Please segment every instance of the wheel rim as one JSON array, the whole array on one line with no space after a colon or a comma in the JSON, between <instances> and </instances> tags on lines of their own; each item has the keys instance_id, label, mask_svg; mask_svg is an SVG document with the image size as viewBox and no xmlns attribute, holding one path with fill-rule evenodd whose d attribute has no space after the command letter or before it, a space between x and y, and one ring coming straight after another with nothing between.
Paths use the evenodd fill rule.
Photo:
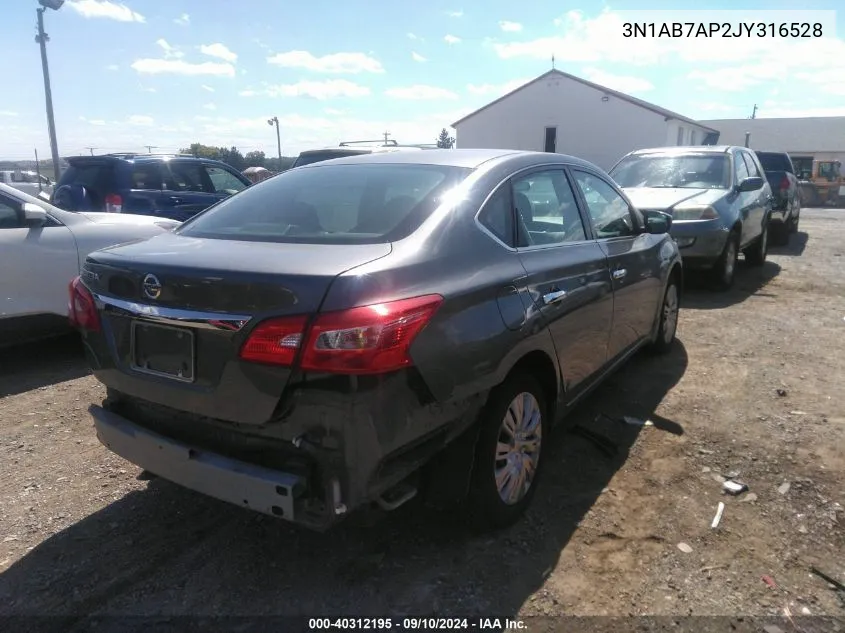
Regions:
<instances>
[{"instance_id":1,"label":"wheel rim","mask_svg":"<svg viewBox=\"0 0 845 633\"><path fill-rule=\"evenodd\" d=\"M724 274L725 281L728 282L732 279L737 259L737 251L734 239L732 239L728 244L727 248L726 259Z\"/></svg>"},{"instance_id":2,"label":"wheel rim","mask_svg":"<svg viewBox=\"0 0 845 633\"><path fill-rule=\"evenodd\" d=\"M494 473L497 490L502 501L510 506L519 503L525 496L534 480L539 462L542 438L542 416L537 399L531 393L522 392L512 400L504 416L500 427L494 466Z\"/></svg>"},{"instance_id":3,"label":"wheel rim","mask_svg":"<svg viewBox=\"0 0 845 633\"><path fill-rule=\"evenodd\" d=\"M671 343L675 335L677 325L678 313L678 300L677 287L673 283L667 290L663 308L663 334L664 342L668 344Z\"/></svg>"}]
</instances>

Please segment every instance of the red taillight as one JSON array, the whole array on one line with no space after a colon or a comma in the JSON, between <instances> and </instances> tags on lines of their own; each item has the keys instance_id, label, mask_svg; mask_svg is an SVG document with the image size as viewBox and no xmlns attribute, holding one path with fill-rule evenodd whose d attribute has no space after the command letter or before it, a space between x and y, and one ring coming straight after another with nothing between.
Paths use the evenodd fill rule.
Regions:
<instances>
[{"instance_id":1,"label":"red taillight","mask_svg":"<svg viewBox=\"0 0 845 633\"><path fill-rule=\"evenodd\" d=\"M415 337L429 321L444 299L439 294L361 307L319 315L305 334L305 318L273 319L260 324L249 337L241 353L243 359L289 366L293 363L300 341L306 340L300 363L302 370L346 374L378 374L396 370L411 364L409 349Z\"/></svg>"},{"instance_id":2,"label":"red taillight","mask_svg":"<svg viewBox=\"0 0 845 633\"><path fill-rule=\"evenodd\" d=\"M69 294L68 315L71 326L80 329L95 332L100 331L100 321L93 295L90 292L83 284L80 277L76 276L69 284Z\"/></svg>"},{"instance_id":3,"label":"red taillight","mask_svg":"<svg viewBox=\"0 0 845 633\"><path fill-rule=\"evenodd\" d=\"M782 180L780 182L780 189L783 190L788 190L790 185L790 182L787 176L783 175Z\"/></svg>"},{"instance_id":4,"label":"red taillight","mask_svg":"<svg viewBox=\"0 0 845 633\"><path fill-rule=\"evenodd\" d=\"M105 211L111 213L122 213L122 197L117 194L107 194L104 199L105 207Z\"/></svg>"},{"instance_id":5,"label":"red taillight","mask_svg":"<svg viewBox=\"0 0 845 633\"><path fill-rule=\"evenodd\" d=\"M307 319L303 316L286 318L270 319L259 324L252 332L241 350L240 356L244 360L289 366L293 364L302 340Z\"/></svg>"}]
</instances>

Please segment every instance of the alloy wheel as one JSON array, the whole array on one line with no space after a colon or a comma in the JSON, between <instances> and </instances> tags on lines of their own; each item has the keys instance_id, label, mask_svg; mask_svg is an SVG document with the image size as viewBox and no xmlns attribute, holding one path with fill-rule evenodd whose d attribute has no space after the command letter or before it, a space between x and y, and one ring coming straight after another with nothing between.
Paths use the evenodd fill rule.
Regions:
<instances>
[{"instance_id":1,"label":"alloy wheel","mask_svg":"<svg viewBox=\"0 0 845 633\"><path fill-rule=\"evenodd\" d=\"M542 413L537 399L530 392L521 392L510 403L500 426L494 465L494 473L497 490L502 501L508 505L515 505L525 497L535 477L540 457L542 437Z\"/></svg>"},{"instance_id":2,"label":"alloy wheel","mask_svg":"<svg viewBox=\"0 0 845 633\"><path fill-rule=\"evenodd\" d=\"M679 304L677 287L673 282L667 290L664 302L662 315L663 321L663 336L665 344L670 344L674 338L677 326Z\"/></svg>"}]
</instances>

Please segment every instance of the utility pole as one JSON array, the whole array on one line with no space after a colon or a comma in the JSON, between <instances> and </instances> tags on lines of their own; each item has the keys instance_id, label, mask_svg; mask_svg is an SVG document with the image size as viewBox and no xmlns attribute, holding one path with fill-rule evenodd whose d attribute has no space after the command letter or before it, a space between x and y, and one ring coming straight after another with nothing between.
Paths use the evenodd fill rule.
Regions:
<instances>
[{"instance_id":1,"label":"utility pole","mask_svg":"<svg viewBox=\"0 0 845 633\"><path fill-rule=\"evenodd\" d=\"M758 108L757 104L754 104L752 114L750 118L753 119L757 118L756 117L756 113L758 109Z\"/></svg>"},{"instance_id":2,"label":"utility pole","mask_svg":"<svg viewBox=\"0 0 845 633\"><path fill-rule=\"evenodd\" d=\"M281 171L282 169L282 159L279 124L278 116L273 116L272 118L268 119L268 124L275 127L277 139L278 161L278 170Z\"/></svg>"},{"instance_id":3,"label":"utility pole","mask_svg":"<svg viewBox=\"0 0 845 633\"><path fill-rule=\"evenodd\" d=\"M87 147L84 149L88 149L90 153L91 156L95 155L94 154L94 150L98 148L94 147Z\"/></svg>"},{"instance_id":4,"label":"utility pole","mask_svg":"<svg viewBox=\"0 0 845 633\"><path fill-rule=\"evenodd\" d=\"M60 176L60 162L57 144L51 88L46 47L46 42L50 40L44 29L44 20L43 15L47 7L57 10L64 3L53 0L41 0L42 7L37 9L37 35L35 40L40 46L43 76L45 91L46 108L54 174L54 180L58 183Z\"/></svg>"},{"instance_id":5,"label":"utility pole","mask_svg":"<svg viewBox=\"0 0 845 633\"><path fill-rule=\"evenodd\" d=\"M38 156L37 148L34 148L36 167L36 171L38 179L39 191L42 191L40 164Z\"/></svg>"},{"instance_id":6,"label":"utility pole","mask_svg":"<svg viewBox=\"0 0 845 633\"><path fill-rule=\"evenodd\" d=\"M389 139L390 133L389 131L384 131L383 134L385 144L387 144Z\"/></svg>"},{"instance_id":7,"label":"utility pole","mask_svg":"<svg viewBox=\"0 0 845 633\"><path fill-rule=\"evenodd\" d=\"M149 152L150 154L152 149L156 149L158 148L157 146L145 145L144 148L145 146L148 150L148 154Z\"/></svg>"}]
</instances>

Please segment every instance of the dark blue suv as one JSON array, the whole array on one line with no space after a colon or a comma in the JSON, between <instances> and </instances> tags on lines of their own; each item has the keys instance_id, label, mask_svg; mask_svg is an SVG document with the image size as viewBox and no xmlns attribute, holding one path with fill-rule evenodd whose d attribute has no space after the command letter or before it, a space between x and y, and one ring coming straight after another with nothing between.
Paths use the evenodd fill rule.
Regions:
<instances>
[{"instance_id":1,"label":"dark blue suv","mask_svg":"<svg viewBox=\"0 0 845 633\"><path fill-rule=\"evenodd\" d=\"M251 183L247 178L225 163L185 155L123 154L108 154L104 155L68 157L69 168L65 170L55 188L51 202L58 207L70 211L97 211L151 215L184 221L217 202L248 187Z\"/></svg>"}]
</instances>

